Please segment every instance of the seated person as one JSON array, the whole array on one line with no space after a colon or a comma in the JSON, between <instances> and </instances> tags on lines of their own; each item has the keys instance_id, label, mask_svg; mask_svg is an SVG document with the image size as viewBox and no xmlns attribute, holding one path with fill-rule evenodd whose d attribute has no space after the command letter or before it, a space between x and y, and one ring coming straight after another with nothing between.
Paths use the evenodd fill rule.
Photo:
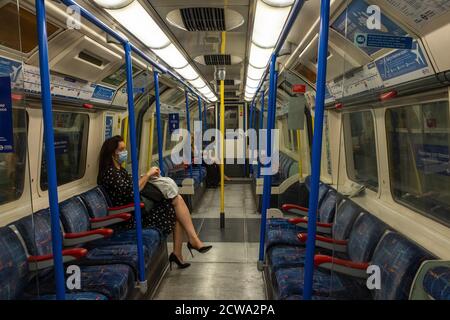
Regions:
<instances>
[{"instance_id":1,"label":"seated person","mask_svg":"<svg viewBox=\"0 0 450 320\"><path fill-rule=\"evenodd\" d=\"M190 251L193 249L198 251L204 253L210 250L212 246L204 246L202 241L199 238L194 228L189 210L180 194L176 194L172 198L164 200L149 212L143 210L142 214L143 224L144 227L154 227L160 229L163 233L168 234L173 231L173 237L174 249L169 258L170 262L174 262L181 268L186 268L191 264L183 263L182 249L183 231L185 232L189 240L187 245ZM115 136L106 140L101 148L97 183L105 189L115 207L128 204L134 202L133 193L133 182L131 177L127 170L122 167L122 164L127 162L127 153L126 146L121 136ZM139 179L139 190L142 191L145 187L147 183L152 183L152 181L157 181L161 171L156 167L152 167L148 172ZM134 228L134 220L133 223L128 223L129 227ZM162 190L161 190L163 194L168 194ZM157 188L159 184L155 184Z\"/></svg>"}]
</instances>

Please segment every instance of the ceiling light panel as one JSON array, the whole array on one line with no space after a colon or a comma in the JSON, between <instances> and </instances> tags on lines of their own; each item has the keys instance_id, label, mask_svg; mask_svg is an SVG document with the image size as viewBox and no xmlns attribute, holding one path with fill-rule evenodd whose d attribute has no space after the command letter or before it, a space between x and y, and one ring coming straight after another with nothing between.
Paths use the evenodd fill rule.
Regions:
<instances>
[{"instance_id":1,"label":"ceiling light panel","mask_svg":"<svg viewBox=\"0 0 450 320\"><path fill-rule=\"evenodd\" d=\"M258 1L256 8L254 25L253 29L252 42L256 44L261 47L268 48L274 48L279 38L288 16L291 9L289 6L283 8L275 7L268 5L262 1Z\"/></svg>"},{"instance_id":2,"label":"ceiling light panel","mask_svg":"<svg viewBox=\"0 0 450 320\"><path fill-rule=\"evenodd\" d=\"M267 65L270 59L270 57L273 51L273 48L262 48L252 43L250 51L250 56L249 61L251 65L257 68L265 68Z\"/></svg>"},{"instance_id":3,"label":"ceiling light panel","mask_svg":"<svg viewBox=\"0 0 450 320\"><path fill-rule=\"evenodd\" d=\"M129 5L121 9L112 10L108 9L106 11L115 19L147 46L151 48L160 48L165 47L171 43L169 39L162 30L138 1L134 1Z\"/></svg>"}]
</instances>

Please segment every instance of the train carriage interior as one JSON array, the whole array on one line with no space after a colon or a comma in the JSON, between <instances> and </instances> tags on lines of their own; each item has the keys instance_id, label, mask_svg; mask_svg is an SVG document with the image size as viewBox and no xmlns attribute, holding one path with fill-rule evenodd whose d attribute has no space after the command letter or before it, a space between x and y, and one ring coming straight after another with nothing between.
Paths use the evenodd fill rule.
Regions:
<instances>
[{"instance_id":1,"label":"train carriage interior","mask_svg":"<svg viewBox=\"0 0 450 320\"><path fill-rule=\"evenodd\" d=\"M0 300L444 300L450 300L450 58L450 0L0 0L0 263ZM176 231L166 232L145 218L173 198L151 199L137 188L151 168L158 168L160 181L170 181L186 204L196 234L212 250L191 249L188 236L183 238L182 257L189 267L179 268L169 257L177 248ZM113 161L120 172L126 172L132 188L129 202L120 205L98 178L101 147L114 136L121 136L128 156L125 162ZM163 216L176 211L175 204L169 204Z\"/></svg>"}]
</instances>

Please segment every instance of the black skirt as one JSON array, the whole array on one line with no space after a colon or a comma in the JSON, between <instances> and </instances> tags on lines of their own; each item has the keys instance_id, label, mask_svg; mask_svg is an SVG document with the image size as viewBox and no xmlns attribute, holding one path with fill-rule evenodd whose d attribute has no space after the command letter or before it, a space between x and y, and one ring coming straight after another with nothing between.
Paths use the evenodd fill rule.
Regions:
<instances>
[{"instance_id":1,"label":"black skirt","mask_svg":"<svg viewBox=\"0 0 450 320\"><path fill-rule=\"evenodd\" d=\"M176 219L176 213L174 208L170 200L166 199L155 203L153 207L149 210L145 208L141 210L142 222L142 228L154 228L159 230L164 236L168 236L173 230L175 225ZM135 229L135 218L134 216L128 221L118 226L116 230L128 230Z\"/></svg>"}]
</instances>

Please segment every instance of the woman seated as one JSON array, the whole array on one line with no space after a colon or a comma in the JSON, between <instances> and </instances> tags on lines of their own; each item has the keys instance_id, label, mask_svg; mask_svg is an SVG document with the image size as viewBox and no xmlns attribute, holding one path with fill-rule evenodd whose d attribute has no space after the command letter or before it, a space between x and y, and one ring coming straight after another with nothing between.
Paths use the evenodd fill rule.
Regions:
<instances>
[{"instance_id":1,"label":"woman seated","mask_svg":"<svg viewBox=\"0 0 450 320\"><path fill-rule=\"evenodd\" d=\"M174 193L172 197L157 203L155 207L150 210L142 210L143 227L153 227L157 228L167 235L173 232L173 251L169 257L170 265L174 262L181 268L185 268L191 265L187 263L184 263L182 254L183 230L188 238L187 246L191 253L193 249L199 252L205 253L210 250L213 246L205 246L198 236L193 225L190 213L181 195ZM133 202L133 181L127 170L122 167L122 164L127 162L128 155L125 144L121 136L114 136L104 142L100 152L100 156L99 169L97 181L105 190L114 206L122 206ZM161 171L156 167L152 167L146 174L140 177L139 182L139 190L141 191L146 187L147 183L152 183L152 180L157 181ZM134 218L133 221L127 224L127 228L134 228ZM154 185L158 188L158 183Z\"/></svg>"}]
</instances>

